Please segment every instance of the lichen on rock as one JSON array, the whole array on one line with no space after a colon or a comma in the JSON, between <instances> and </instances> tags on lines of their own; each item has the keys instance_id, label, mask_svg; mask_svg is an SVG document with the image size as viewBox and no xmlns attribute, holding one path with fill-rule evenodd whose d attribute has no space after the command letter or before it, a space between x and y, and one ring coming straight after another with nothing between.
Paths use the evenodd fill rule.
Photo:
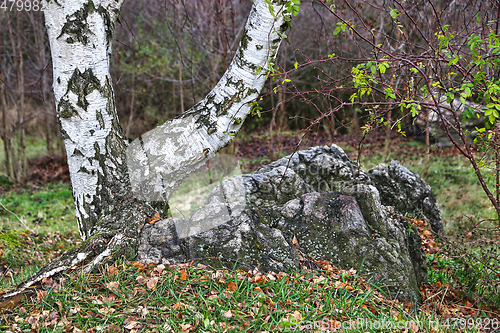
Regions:
<instances>
[{"instance_id":1,"label":"lichen on rock","mask_svg":"<svg viewBox=\"0 0 500 333\"><path fill-rule=\"evenodd\" d=\"M426 260L416 228L411 228L408 221L399 216L417 211L421 217L429 220L434 230L442 230L441 216L429 186L417 175L395 162L388 166L380 165L365 173L355 162L351 161L340 147L333 145L304 150L261 167L252 174L241 175L225 180L210 193L203 206L190 217L183 219L166 219L144 227L138 254L140 261L169 264L193 260L214 266L239 267L246 269L258 268L262 271L293 271L308 258L325 259L344 269L356 268L360 275L374 282L392 296L405 301L421 302L419 285L427 279ZM231 213L221 215L222 207Z\"/></svg>"}]
</instances>

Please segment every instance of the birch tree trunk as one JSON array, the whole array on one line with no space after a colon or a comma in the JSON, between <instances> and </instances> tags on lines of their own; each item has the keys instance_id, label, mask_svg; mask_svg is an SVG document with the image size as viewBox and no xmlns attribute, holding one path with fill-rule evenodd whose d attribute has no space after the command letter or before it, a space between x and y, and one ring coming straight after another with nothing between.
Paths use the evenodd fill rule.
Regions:
<instances>
[{"instance_id":1,"label":"birch tree trunk","mask_svg":"<svg viewBox=\"0 0 500 333\"><path fill-rule=\"evenodd\" d=\"M70 251L23 283L15 291L3 297L11 297L46 277L71 269L89 271L109 257L136 252L141 227L155 212L155 202L169 197L187 175L198 168L230 142L231 138L241 127L243 121L251 110L249 103L257 98L266 80L281 42L281 34L288 28L284 21L286 0L255 0L236 54L225 74L209 94L191 109L144 135L129 145L119 123L109 71L111 46L116 20L123 0L68 0L61 2L43 1L53 62L54 90L57 114L67 154L79 229L84 242L80 248Z\"/></svg>"}]
</instances>

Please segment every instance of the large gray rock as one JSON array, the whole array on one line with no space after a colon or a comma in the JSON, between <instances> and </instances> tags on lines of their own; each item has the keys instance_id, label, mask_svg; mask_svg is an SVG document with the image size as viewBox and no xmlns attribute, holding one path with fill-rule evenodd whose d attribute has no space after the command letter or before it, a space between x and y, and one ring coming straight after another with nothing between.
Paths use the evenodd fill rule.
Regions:
<instances>
[{"instance_id":1,"label":"large gray rock","mask_svg":"<svg viewBox=\"0 0 500 333\"><path fill-rule=\"evenodd\" d=\"M439 229L441 225L441 215L428 185L417 175L395 162L388 166L380 165L365 174L337 145L317 147L301 151L260 168L253 174L237 176L226 180L211 192L202 208L186 219L171 218L147 225L143 228L138 260L148 263L176 264L183 261L194 260L214 266L233 267L235 264L246 269L258 268L262 271L291 271L299 268L301 264L308 264L306 258L327 259L333 264L345 269L353 267L363 276L375 282L394 297L406 301L420 302L419 285L427 279L425 258L417 228L411 228L402 215L413 212L418 208L422 217L429 219L435 229ZM230 211L229 215L220 211ZM295 237L298 243L292 244Z\"/></svg>"},{"instance_id":2,"label":"large gray rock","mask_svg":"<svg viewBox=\"0 0 500 333\"><path fill-rule=\"evenodd\" d=\"M427 219L430 223L433 231L437 234L443 233L442 217L441 213L436 203L436 199L429 185L416 174L407 169L396 161L391 161L390 165L380 164L367 172L373 183L377 188L380 194L382 204L388 206L393 206L400 212L405 213L409 213L417 217Z\"/></svg>"}]
</instances>

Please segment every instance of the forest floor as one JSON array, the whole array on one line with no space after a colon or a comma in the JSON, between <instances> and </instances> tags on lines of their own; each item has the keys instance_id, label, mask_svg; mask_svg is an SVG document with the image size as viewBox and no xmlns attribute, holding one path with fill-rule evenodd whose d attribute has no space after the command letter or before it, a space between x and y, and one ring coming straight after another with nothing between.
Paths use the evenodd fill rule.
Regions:
<instances>
[{"instance_id":1,"label":"forest floor","mask_svg":"<svg viewBox=\"0 0 500 333\"><path fill-rule=\"evenodd\" d=\"M100 273L45 281L39 290L8 304L0 304L0 331L23 332L255 332L297 331L402 332L500 332L500 262L498 252L498 234L484 232L486 220L495 216L468 165L455 148L432 148L427 160L425 145L407 138L394 136L388 144L383 136L371 136L361 141L361 137L345 136L333 137L323 134L301 138L297 133L283 133L274 136L254 134L236 140L225 150L240 158L243 172L250 172L259 166L310 146L338 144L366 170L379 163L387 163L394 159L423 176L435 192L444 217L447 236L437 243L425 222L408 218L420 230L428 261L429 283L422 286L422 305L418 307L387 298L383 291L357 275L355 269L341 270L326 261L318 261L319 270L302 269L294 274L234 270L213 271L193 263L174 266L145 266L135 262L120 262L104 268ZM0 185L0 293L15 285L62 252L79 244L68 172L64 158L45 156L32 159L28 180L15 186L3 180Z\"/></svg>"}]
</instances>

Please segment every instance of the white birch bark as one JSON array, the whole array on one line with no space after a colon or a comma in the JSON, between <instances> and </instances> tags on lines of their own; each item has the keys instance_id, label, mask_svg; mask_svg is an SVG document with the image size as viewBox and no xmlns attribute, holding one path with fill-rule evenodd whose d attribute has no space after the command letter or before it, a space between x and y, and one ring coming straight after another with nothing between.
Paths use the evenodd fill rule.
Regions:
<instances>
[{"instance_id":1,"label":"white birch bark","mask_svg":"<svg viewBox=\"0 0 500 333\"><path fill-rule=\"evenodd\" d=\"M117 14L123 0L80 0L52 1L44 1L45 21L51 48L53 67L53 86L59 122L67 154L79 229L84 240L95 232L94 228L100 217L112 211L115 207L114 202L117 196L123 195L124 190L122 184L127 184L124 158L125 138L122 134L114 104L114 96L109 72L111 44Z\"/></svg>"},{"instance_id":2,"label":"white birch bark","mask_svg":"<svg viewBox=\"0 0 500 333\"><path fill-rule=\"evenodd\" d=\"M266 80L282 39L279 35L287 29L284 23L284 1L274 1L270 5L264 0L255 0L248 19L242 39L233 61L221 79L209 94L191 109L175 119L168 121L134 141L127 150L127 162L134 195L141 200L152 201L167 200L183 179L228 144L232 136L239 131L244 120L251 111L249 103L257 98ZM273 6L275 17L270 13L269 5Z\"/></svg>"}]
</instances>

